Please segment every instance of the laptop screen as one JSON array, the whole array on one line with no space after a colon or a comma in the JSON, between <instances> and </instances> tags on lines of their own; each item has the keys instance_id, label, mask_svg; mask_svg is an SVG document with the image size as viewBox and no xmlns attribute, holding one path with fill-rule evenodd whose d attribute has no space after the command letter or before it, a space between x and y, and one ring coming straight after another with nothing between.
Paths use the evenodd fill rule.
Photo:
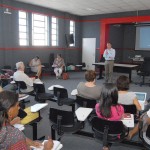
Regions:
<instances>
[{"instance_id":1,"label":"laptop screen","mask_svg":"<svg viewBox=\"0 0 150 150\"><path fill-rule=\"evenodd\" d=\"M138 100L140 101L144 101L143 102L147 99L146 98L147 93L137 92L135 92L136 95Z\"/></svg>"}]
</instances>

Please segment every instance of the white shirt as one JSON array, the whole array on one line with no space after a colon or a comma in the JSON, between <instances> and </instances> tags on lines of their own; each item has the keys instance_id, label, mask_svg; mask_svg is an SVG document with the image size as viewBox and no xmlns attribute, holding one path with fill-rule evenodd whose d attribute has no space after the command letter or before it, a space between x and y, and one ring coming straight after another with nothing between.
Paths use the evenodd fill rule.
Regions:
<instances>
[{"instance_id":1,"label":"white shirt","mask_svg":"<svg viewBox=\"0 0 150 150\"><path fill-rule=\"evenodd\" d=\"M111 48L112 49L105 49L103 56L105 59L106 60L114 60L115 58L115 49Z\"/></svg>"},{"instance_id":2,"label":"white shirt","mask_svg":"<svg viewBox=\"0 0 150 150\"><path fill-rule=\"evenodd\" d=\"M14 81L23 81L29 86L33 86L33 80L26 75L23 71L18 70L14 73L13 77Z\"/></svg>"}]
</instances>

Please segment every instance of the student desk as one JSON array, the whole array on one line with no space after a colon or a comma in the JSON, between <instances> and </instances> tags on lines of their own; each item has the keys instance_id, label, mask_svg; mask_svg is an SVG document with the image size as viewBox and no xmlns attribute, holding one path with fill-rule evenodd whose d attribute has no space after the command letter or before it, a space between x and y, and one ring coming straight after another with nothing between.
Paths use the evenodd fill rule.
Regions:
<instances>
[{"instance_id":1,"label":"student desk","mask_svg":"<svg viewBox=\"0 0 150 150\"><path fill-rule=\"evenodd\" d=\"M118 72L125 73L129 74L129 79L131 83L132 71L132 70L136 69L138 66L139 65L128 64L124 64L114 63L114 72ZM97 79L102 79L103 77L102 76L102 72L104 68L105 64L105 62L101 62L97 63L93 63L92 65L94 65L99 68L99 78Z\"/></svg>"}]
</instances>

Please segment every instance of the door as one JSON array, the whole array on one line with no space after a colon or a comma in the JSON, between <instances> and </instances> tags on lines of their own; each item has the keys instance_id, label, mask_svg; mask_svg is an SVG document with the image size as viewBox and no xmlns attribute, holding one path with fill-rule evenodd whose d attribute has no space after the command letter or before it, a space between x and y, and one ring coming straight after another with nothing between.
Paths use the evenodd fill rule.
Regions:
<instances>
[{"instance_id":1,"label":"door","mask_svg":"<svg viewBox=\"0 0 150 150\"><path fill-rule=\"evenodd\" d=\"M95 70L95 66L91 64L95 63L95 58L96 44L96 38L83 38L82 41L82 62L85 62L86 66L86 69L89 70Z\"/></svg>"}]
</instances>

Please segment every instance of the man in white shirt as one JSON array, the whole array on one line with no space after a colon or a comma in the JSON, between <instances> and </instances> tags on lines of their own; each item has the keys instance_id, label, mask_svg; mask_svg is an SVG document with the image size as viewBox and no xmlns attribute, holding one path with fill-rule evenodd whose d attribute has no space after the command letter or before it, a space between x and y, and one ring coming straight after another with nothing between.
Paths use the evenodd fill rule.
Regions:
<instances>
[{"instance_id":1,"label":"man in white shirt","mask_svg":"<svg viewBox=\"0 0 150 150\"><path fill-rule=\"evenodd\" d=\"M25 67L23 62L17 62L16 65L17 70L14 74L13 77L14 81L24 81L26 84L27 88L26 92L30 92L33 91L33 83L34 79L29 77L30 76L27 76L24 72Z\"/></svg>"},{"instance_id":2,"label":"man in white shirt","mask_svg":"<svg viewBox=\"0 0 150 150\"><path fill-rule=\"evenodd\" d=\"M109 83L107 82L112 83L112 78L113 70L115 55L115 49L113 49L111 43L107 43L107 49L105 49L103 56L105 59L105 82L107 83Z\"/></svg>"}]
</instances>

